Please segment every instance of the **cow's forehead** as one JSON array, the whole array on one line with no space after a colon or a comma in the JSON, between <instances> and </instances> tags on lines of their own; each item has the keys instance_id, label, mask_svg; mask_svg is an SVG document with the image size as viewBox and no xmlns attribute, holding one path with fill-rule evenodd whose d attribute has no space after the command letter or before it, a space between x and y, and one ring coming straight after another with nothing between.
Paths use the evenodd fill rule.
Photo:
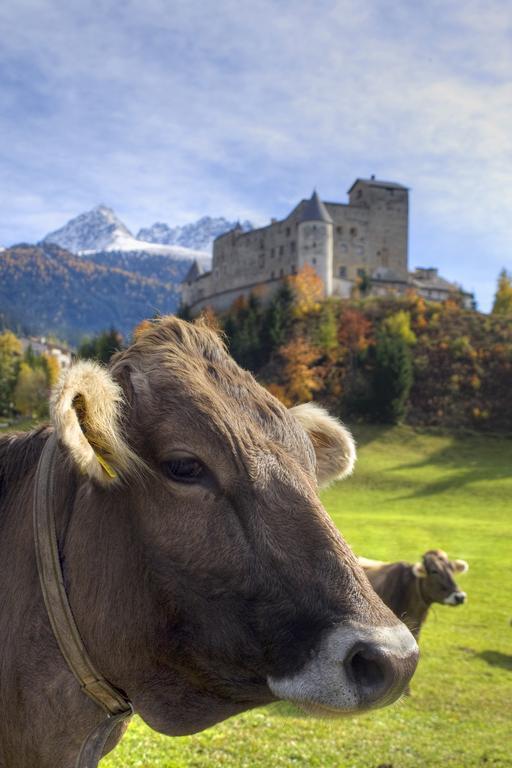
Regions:
<instances>
[{"instance_id":1,"label":"cow's forehead","mask_svg":"<svg viewBox=\"0 0 512 768\"><path fill-rule=\"evenodd\" d=\"M180 411L186 410L198 423L212 425L216 432L232 436L239 442L252 444L271 441L308 450L311 444L302 427L283 405L254 380L250 374L237 368L234 372L231 366L215 365L205 361L201 365L196 363L193 367L183 366L179 372L174 368L167 368L165 377L159 376L159 384L153 388L158 398L169 405L169 411L174 406Z\"/></svg>"},{"instance_id":2,"label":"cow's forehead","mask_svg":"<svg viewBox=\"0 0 512 768\"><path fill-rule=\"evenodd\" d=\"M439 566L440 564L449 565L449 559L447 553L442 550L429 550L424 554L423 559L427 562L436 562Z\"/></svg>"},{"instance_id":3,"label":"cow's forehead","mask_svg":"<svg viewBox=\"0 0 512 768\"><path fill-rule=\"evenodd\" d=\"M146 334L116 359L116 366L127 362L142 375L155 406L156 413L176 414L185 421L191 422L204 429L211 429L217 434L237 444L237 448L261 446L270 440L306 457L310 463L314 463L313 447L302 427L283 405L258 383L250 373L239 367L226 351L220 339L210 329L173 323L169 318L165 323Z\"/></svg>"}]
</instances>

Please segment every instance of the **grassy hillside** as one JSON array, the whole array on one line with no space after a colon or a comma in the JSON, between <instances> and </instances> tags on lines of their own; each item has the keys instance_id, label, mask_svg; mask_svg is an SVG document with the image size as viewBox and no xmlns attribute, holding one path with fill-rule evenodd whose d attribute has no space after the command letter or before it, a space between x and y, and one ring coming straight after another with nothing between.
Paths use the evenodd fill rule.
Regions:
<instances>
[{"instance_id":1,"label":"grassy hillside","mask_svg":"<svg viewBox=\"0 0 512 768\"><path fill-rule=\"evenodd\" d=\"M171 739L155 734L136 718L120 746L101 763L106 768L158 768L308 766L323 768L414 768L511 766L512 676L512 572L510 567L512 532L512 439L486 437L455 438L404 428L371 428L357 431L360 458L355 477L326 491L323 502L356 552L379 559L417 559L427 548L444 547L451 556L467 559L471 570L458 581L469 597L468 605L457 608L434 606L421 636L422 659L412 684L412 695L393 707L357 718L322 721L306 717L287 704L278 704L242 715L193 737Z\"/></svg>"}]
</instances>

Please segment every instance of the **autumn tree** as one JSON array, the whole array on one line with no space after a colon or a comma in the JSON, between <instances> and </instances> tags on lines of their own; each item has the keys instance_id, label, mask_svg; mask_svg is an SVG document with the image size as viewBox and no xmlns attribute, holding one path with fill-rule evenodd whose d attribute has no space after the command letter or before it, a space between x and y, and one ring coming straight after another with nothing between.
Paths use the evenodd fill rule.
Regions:
<instances>
[{"instance_id":1,"label":"autumn tree","mask_svg":"<svg viewBox=\"0 0 512 768\"><path fill-rule=\"evenodd\" d=\"M42 418L48 414L48 396L49 392L47 378L43 369L39 367L35 369L31 368L27 362L21 362L19 373L14 392L14 404L17 411L22 415L26 417Z\"/></svg>"},{"instance_id":2,"label":"autumn tree","mask_svg":"<svg viewBox=\"0 0 512 768\"><path fill-rule=\"evenodd\" d=\"M44 353L41 357L42 364L42 368L45 373L47 384L49 388L52 388L57 381L60 373L60 363L54 355L48 353Z\"/></svg>"},{"instance_id":3,"label":"autumn tree","mask_svg":"<svg viewBox=\"0 0 512 768\"><path fill-rule=\"evenodd\" d=\"M324 284L314 268L307 263L297 274L288 278L291 287L294 295L293 316L300 319L314 312L319 311L324 294Z\"/></svg>"},{"instance_id":4,"label":"autumn tree","mask_svg":"<svg viewBox=\"0 0 512 768\"><path fill-rule=\"evenodd\" d=\"M0 334L0 414L7 414L11 411L14 391L22 349L19 339L10 331L6 331Z\"/></svg>"},{"instance_id":5,"label":"autumn tree","mask_svg":"<svg viewBox=\"0 0 512 768\"><path fill-rule=\"evenodd\" d=\"M280 349L280 355L284 362L282 374L284 385L284 393L289 404L293 404L310 401L314 393L320 390L322 385L323 368L316 364L320 356L319 350L314 347L303 337L299 337L292 340Z\"/></svg>"},{"instance_id":6,"label":"autumn tree","mask_svg":"<svg viewBox=\"0 0 512 768\"><path fill-rule=\"evenodd\" d=\"M144 319L138 323L135 327L132 332L132 338L134 342L147 330L151 329L153 326L153 321L149 319Z\"/></svg>"},{"instance_id":7,"label":"autumn tree","mask_svg":"<svg viewBox=\"0 0 512 768\"><path fill-rule=\"evenodd\" d=\"M403 339L405 343L411 345L416 342L416 336L411 328L411 317L408 311L400 310L388 316L383 320L382 325L383 330L388 334L397 336Z\"/></svg>"},{"instance_id":8,"label":"autumn tree","mask_svg":"<svg viewBox=\"0 0 512 768\"><path fill-rule=\"evenodd\" d=\"M506 269L502 269L499 275L496 293L492 310L492 314L499 315L512 315L512 276Z\"/></svg>"},{"instance_id":9,"label":"autumn tree","mask_svg":"<svg viewBox=\"0 0 512 768\"><path fill-rule=\"evenodd\" d=\"M362 352L367 349L371 341L372 333L372 322L362 312L357 309L351 308L345 308L340 317L338 327L338 339L340 346L352 353Z\"/></svg>"}]
</instances>

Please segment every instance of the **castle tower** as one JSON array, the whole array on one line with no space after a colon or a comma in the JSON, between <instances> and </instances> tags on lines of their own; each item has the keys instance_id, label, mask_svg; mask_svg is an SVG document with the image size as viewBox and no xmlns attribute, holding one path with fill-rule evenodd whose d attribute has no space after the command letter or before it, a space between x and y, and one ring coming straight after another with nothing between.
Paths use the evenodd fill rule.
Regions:
<instances>
[{"instance_id":1,"label":"castle tower","mask_svg":"<svg viewBox=\"0 0 512 768\"><path fill-rule=\"evenodd\" d=\"M368 210L368 224L365 240L366 265L370 273L379 268L385 268L404 281L408 279L408 188L395 182L381 181L373 176L369 179L357 179L349 190L349 206L355 209Z\"/></svg>"},{"instance_id":2,"label":"castle tower","mask_svg":"<svg viewBox=\"0 0 512 768\"><path fill-rule=\"evenodd\" d=\"M297 265L299 270L307 264L313 267L323 282L326 296L332 295L333 268L333 221L326 208L315 190L312 196L305 204L298 222L298 238Z\"/></svg>"}]
</instances>

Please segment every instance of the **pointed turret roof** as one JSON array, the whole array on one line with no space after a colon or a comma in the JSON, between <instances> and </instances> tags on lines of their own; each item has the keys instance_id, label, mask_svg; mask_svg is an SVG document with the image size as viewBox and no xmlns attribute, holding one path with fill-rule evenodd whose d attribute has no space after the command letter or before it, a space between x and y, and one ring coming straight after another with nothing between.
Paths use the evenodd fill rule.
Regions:
<instances>
[{"instance_id":1,"label":"pointed turret roof","mask_svg":"<svg viewBox=\"0 0 512 768\"><path fill-rule=\"evenodd\" d=\"M187 273L183 281L188 283L193 282L201 275L203 274L205 270L201 264L195 258Z\"/></svg>"},{"instance_id":2,"label":"pointed turret roof","mask_svg":"<svg viewBox=\"0 0 512 768\"><path fill-rule=\"evenodd\" d=\"M312 196L306 203L303 209L300 221L302 222L309 221L321 221L332 224L332 219L327 210L324 204L319 197L317 192L314 189Z\"/></svg>"}]
</instances>

